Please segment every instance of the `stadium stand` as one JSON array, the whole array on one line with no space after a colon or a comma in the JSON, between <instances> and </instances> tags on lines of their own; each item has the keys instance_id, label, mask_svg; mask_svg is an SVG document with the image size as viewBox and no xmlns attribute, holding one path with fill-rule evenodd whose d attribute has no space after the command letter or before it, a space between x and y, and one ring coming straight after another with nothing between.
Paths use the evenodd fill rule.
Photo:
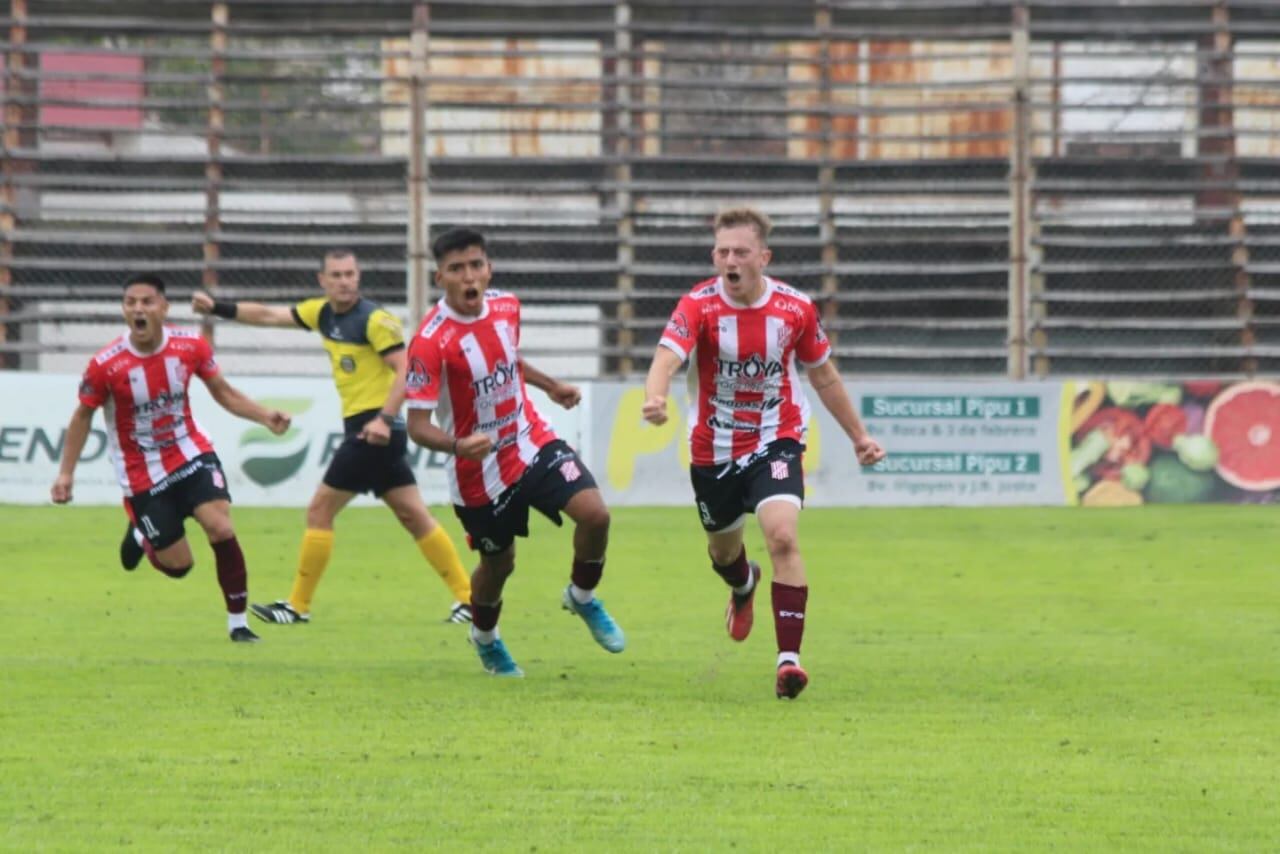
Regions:
<instances>
[{"instance_id":1,"label":"stadium stand","mask_svg":"<svg viewBox=\"0 0 1280 854\"><path fill-rule=\"evenodd\" d=\"M583 332L599 351L583 374L639 376L675 297L709 272L707 221L721 203L756 201L776 219L774 274L819 297L844 372L867 376L1255 375L1280 366L1280 11L1272 1L1208 0L1055 3L1044 0L831 0L827 2L362 2L64 2L54 6L11 0L7 19L0 223L0 359L6 369L45 369L88 351L69 327L111 319L124 270L162 269L179 296L203 286L240 299L289 300L311 294L317 254L333 244L358 251L369 295L410 313L431 295L421 235L444 224L476 224L491 233L501 281L543 312L546 336L533 355L579 357ZM261 345L224 338L221 352L255 356Z\"/></svg>"}]
</instances>

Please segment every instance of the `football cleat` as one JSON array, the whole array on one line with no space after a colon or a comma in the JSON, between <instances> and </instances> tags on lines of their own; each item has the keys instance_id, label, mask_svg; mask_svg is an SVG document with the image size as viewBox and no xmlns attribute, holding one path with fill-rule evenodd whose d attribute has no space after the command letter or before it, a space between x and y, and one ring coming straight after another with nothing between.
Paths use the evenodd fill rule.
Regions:
<instances>
[{"instance_id":1,"label":"football cleat","mask_svg":"<svg viewBox=\"0 0 1280 854\"><path fill-rule=\"evenodd\" d=\"M469 604L460 602L455 602L450 609L449 614L445 621L449 623L466 624L472 622L472 614Z\"/></svg>"},{"instance_id":2,"label":"football cleat","mask_svg":"<svg viewBox=\"0 0 1280 854\"><path fill-rule=\"evenodd\" d=\"M761 573L761 567L754 561L749 561L749 570L752 581L752 586L749 592L744 595L740 595L732 591L726 610L726 627L731 638L735 641L741 642L747 638L753 626L753 600L760 583Z\"/></svg>"},{"instance_id":3,"label":"football cleat","mask_svg":"<svg viewBox=\"0 0 1280 854\"><path fill-rule=\"evenodd\" d=\"M776 696L780 699L795 699L808 684L808 676L806 672L799 664L787 662L779 666L777 670L776 687Z\"/></svg>"},{"instance_id":4,"label":"football cleat","mask_svg":"<svg viewBox=\"0 0 1280 854\"><path fill-rule=\"evenodd\" d=\"M244 643L256 643L260 641L260 637L254 633L246 626L233 628L229 634L231 642Z\"/></svg>"},{"instance_id":5,"label":"football cleat","mask_svg":"<svg viewBox=\"0 0 1280 854\"><path fill-rule=\"evenodd\" d=\"M122 567L127 571L132 571L138 566L144 554L144 550L134 537L134 527L130 521L126 527L126 531L120 545L119 555Z\"/></svg>"},{"instance_id":6,"label":"football cleat","mask_svg":"<svg viewBox=\"0 0 1280 854\"><path fill-rule=\"evenodd\" d=\"M612 653L620 653L625 647L625 635L605 609L600 599L596 598L585 604L580 604L571 596L570 587L566 587L563 596L563 607L581 617L586 624L593 638L602 648Z\"/></svg>"},{"instance_id":7,"label":"football cleat","mask_svg":"<svg viewBox=\"0 0 1280 854\"><path fill-rule=\"evenodd\" d=\"M501 638L496 638L493 642L487 644L472 640L486 672L494 676L509 677L523 677L525 672L516 664L506 648Z\"/></svg>"},{"instance_id":8,"label":"football cleat","mask_svg":"<svg viewBox=\"0 0 1280 854\"><path fill-rule=\"evenodd\" d=\"M249 608L250 612L263 621L271 623L284 624L309 623L310 619L309 613L301 613L295 610L287 600L278 600L269 604L251 604Z\"/></svg>"}]
</instances>

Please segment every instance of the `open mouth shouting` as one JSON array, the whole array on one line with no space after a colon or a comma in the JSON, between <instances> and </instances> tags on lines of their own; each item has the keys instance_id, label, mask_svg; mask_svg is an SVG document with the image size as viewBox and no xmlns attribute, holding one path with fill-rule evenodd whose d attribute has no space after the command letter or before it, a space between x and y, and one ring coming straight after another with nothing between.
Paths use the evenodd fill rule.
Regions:
<instances>
[{"instance_id":1,"label":"open mouth shouting","mask_svg":"<svg viewBox=\"0 0 1280 854\"><path fill-rule=\"evenodd\" d=\"M460 293L460 308L463 313L469 315L479 315L483 310L483 290L480 286L473 284L468 284L463 286Z\"/></svg>"}]
</instances>

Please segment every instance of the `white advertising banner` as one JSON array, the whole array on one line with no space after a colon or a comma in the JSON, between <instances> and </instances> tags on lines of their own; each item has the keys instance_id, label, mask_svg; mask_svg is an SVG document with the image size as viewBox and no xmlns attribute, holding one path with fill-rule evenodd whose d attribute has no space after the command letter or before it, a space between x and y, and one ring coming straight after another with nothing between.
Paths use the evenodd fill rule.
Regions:
<instances>
[{"instance_id":1,"label":"white advertising banner","mask_svg":"<svg viewBox=\"0 0 1280 854\"><path fill-rule=\"evenodd\" d=\"M1060 457L1061 383L920 383L902 384L864 383L851 391L857 409L868 429L890 453L883 462L860 471L850 452L815 473L814 482L825 482L829 492L848 491L856 503L874 505L1053 505L1065 503ZM820 406L818 416L828 435L842 436L837 425Z\"/></svg>"},{"instance_id":2,"label":"white advertising banner","mask_svg":"<svg viewBox=\"0 0 1280 854\"><path fill-rule=\"evenodd\" d=\"M1280 503L1280 384L1273 381L1075 382L858 382L847 385L858 413L889 453L883 462L866 470L856 463L851 444L815 396L805 459L807 501L814 506L1037 505L1130 506L1148 503ZM329 377L230 376L233 383L255 399L294 414L293 428L280 438L219 408L199 381L192 382L193 412L215 442L236 503L251 506L305 506L342 438L339 402ZM611 504L693 506L688 471L688 407L674 405L684 392L677 386L669 422L657 428L642 421L643 388L637 383L583 382L583 402L566 412L531 388L534 403L560 436L580 451ZM0 372L0 502L47 503L80 379L77 375ZM118 504L121 493L106 455L106 437L99 414L76 475L75 502L86 504ZM448 503L442 457L411 445L410 458L425 497L433 504Z\"/></svg>"},{"instance_id":3,"label":"white advertising banner","mask_svg":"<svg viewBox=\"0 0 1280 854\"><path fill-rule=\"evenodd\" d=\"M279 438L256 424L233 416L215 403L199 379L191 382L193 415L212 440L222 462L234 503L247 506L305 506L343 437L340 404L331 379L316 377L230 377L232 384L260 403L292 413L293 427ZM78 375L0 372L0 502L37 504L49 502L49 490L57 473L67 422L77 403ZM107 455L103 415L98 413L76 473L73 501L79 504L119 504L122 493ZM529 390L535 405L561 437L586 453L590 444L581 427L591 403L589 388L584 387L584 402L576 409L566 412L534 389ZM443 469L444 457L410 444L410 459L427 502L446 505L450 499ZM374 501L367 496L356 500L367 503Z\"/></svg>"},{"instance_id":4,"label":"white advertising banner","mask_svg":"<svg viewBox=\"0 0 1280 854\"><path fill-rule=\"evenodd\" d=\"M850 441L811 393L813 413L805 456L807 503L817 506L1063 504L1065 500L1060 459L1061 383L959 383L869 382L848 385L853 402L867 427L889 452L885 461L867 470L857 464ZM680 504L693 502L688 476L687 407L674 405L679 394L672 394L671 420L660 428L649 425L639 417L644 389L635 385L596 383L593 389L593 456L588 459L610 502L616 504Z\"/></svg>"}]
</instances>

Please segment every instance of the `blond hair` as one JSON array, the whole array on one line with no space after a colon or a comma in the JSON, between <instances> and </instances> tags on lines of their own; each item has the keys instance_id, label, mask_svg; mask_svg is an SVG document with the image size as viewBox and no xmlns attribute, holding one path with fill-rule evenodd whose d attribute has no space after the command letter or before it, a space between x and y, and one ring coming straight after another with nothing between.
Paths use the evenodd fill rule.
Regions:
<instances>
[{"instance_id":1,"label":"blond hair","mask_svg":"<svg viewBox=\"0 0 1280 854\"><path fill-rule=\"evenodd\" d=\"M756 231L762 244L766 243L772 228L772 223L768 216L754 207L746 206L740 206L722 209L716 216L713 225L713 232L717 232L723 229L744 226L752 226Z\"/></svg>"}]
</instances>

